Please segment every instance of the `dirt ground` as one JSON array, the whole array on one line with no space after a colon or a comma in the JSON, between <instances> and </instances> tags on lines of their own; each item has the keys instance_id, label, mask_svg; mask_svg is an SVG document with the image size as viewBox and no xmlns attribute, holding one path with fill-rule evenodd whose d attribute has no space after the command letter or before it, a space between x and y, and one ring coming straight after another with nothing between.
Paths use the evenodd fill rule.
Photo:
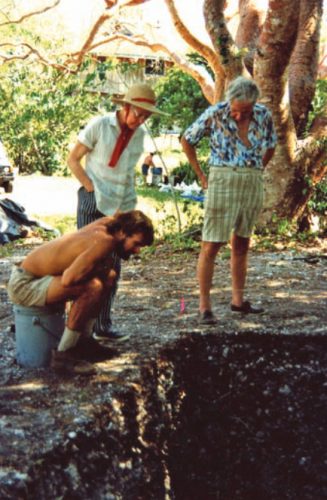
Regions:
<instances>
[{"instance_id":1,"label":"dirt ground","mask_svg":"<svg viewBox=\"0 0 327 500\"><path fill-rule=\"evenodd\" d=\"M294 333L324 333L327 314L327 243L322 240L317 245L307 248L303 247L296 250L275 252L252 252L250 256L246 298L266 309L264 314L246 316L231 312L229 307L231 286L230 280L229 259L217 258L213 288L213 309L219 320L218 326L203 328L223 332L245 330L257 330L283 334ZM166 247L158 247L154 255L144 260L135 257L123 263L122 276L114 308L114 318L115 328L132 333L131 339L124 347L132 346L141 350L156 349L185 331L196 330L202 331L203 327L199 328L197 321L198 290L195 276L196 270L197 254L193 252L171 254ZM3 345L1 363L3 381L11 379L10 368L14 367L14 345L11 325L14 323L12 306L8 300L5 286L13 263L19 260L38 243L31 239L17 249L17 255L0 259L0 291L1 295L0 318L0 332ZM18 377L26 376L25 371L15 367Z\"/></svg>"},{"instance_id":2,"label":"dirt ground","mask_svg":"<svg viewBox=\"0 0 327 500\"><path fill-rule=\"evenodd\" d=\"M254 332L284 336L326 336L327 300L327 244L321 240L314 247L288 251L258 253L253 251L250 258L247 297L254 303L265 308L265 314L244 316L230 311L230 282L229 261L221 258L217 259L214 281L213 296L214 311L220 320L217 327L199 327L197 323L197 311L198 293L195 275L197 255L193 252L170 254L166 247L158 247L155 254L145 260L134 258L123 264L122 277L114 309L115 328L132 333L131 338L118 348L118 355L112 359L97 364L98 374L88 379L74 380L57 378L49 369L25 369L16 364L12 306L8 300L5 287L10 271L11 265L30 249L28 245L17 249L17 256L0 259L0 292L1 296L0 313L0 399L1 413L0 424L3 440L0 449L0 464L3 469L1 479L8 485L13 484L28 467L30 458L40 452L44 452L73 421L75 426L85 418L90 418L90 398L98 403L111 388L132 384L144 360L155 359L161 349L189 335L233 335L238 332L247 334Z\"/></svg>"},{"instance_id":3,"label":"dirt ground","mask_svg":"<svg viewBox=\"0 0 327 500\"><path fill-rule=\"evenodd\" d=\"M194 252L170 254L165 247L159 247L154 255L144 261L135 257L123 264L122 275L113 315L115 328L132 333L130 340L121 347L124 352L132 350L144 354L156 353L157 349L188 331L213 331L217 334L239 331L257 331L284 335L291 334L315 334L326 333L327 303L327 243L323 241L313 247L290 251L256 253L252 251L250 258L246 298L265 309L265 313L258 315L242 315L230 312L230 282L229 259L217 258L213 289L213 308L220 321L217 327L198 327L197 320L198 290L195 277L197 256ZM1 384L15 383L19 380L28 379L35 374L18 366L15 361L15 346L12 326L14 322L12 306L8 299L5 286L12 264L33 247L32 243L22 246L14 257L0 259L0 285L1 303L0 308Z\"/></svg>"}]
</instances>

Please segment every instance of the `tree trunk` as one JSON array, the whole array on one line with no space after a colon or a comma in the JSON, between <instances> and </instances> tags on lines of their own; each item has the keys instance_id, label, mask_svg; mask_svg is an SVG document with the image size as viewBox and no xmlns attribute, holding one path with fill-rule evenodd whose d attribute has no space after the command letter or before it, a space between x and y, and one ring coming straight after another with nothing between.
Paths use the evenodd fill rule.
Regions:
<instances>
[{"instance_id":1,"label":"tree trunk","mask_svg":"<svg viewBox=\"0 0 327 500\"><path fill-rule=\"evenodd\" d=\"M290 61L289 83L290 87L290 100L293 118L295 123L298 137L302 136L305 131L309 113L311 109L311 103L314 96L318 70L319 50L319 40L320 26L322 15L322 0L301 0L300 9L299 28L295 48Z\"/></svg>"},{"instance_id":2,"label":"tree trunk","mask_svg":"<svg viewBox=\"0 0 327 500\"><path fill-rule=\"evenodd\" d=\"M254 62L254 77L260 88L262 95L262 102L271 109L278 138L278 145L273 159L270 163L266 173L266 199L265 208L262 215L263 220L270 220L272 212L278 209L281 215L285 212L284 204L287 187L294 177L294 169L292 165L295 159L296 134L287 97L287 69L290 57L296 40L298 17L297 0L284 0L278 2L270 2L266 20L258 42L257 51Z\"/></svg>"},{"instance_id":3,"label":"tree trunk","mask_svg":"<svg viewBox=\"0 0 327 500\"><path fill-rule=\"evenodd\" d=\"M262 217L263 221L270 220L273 212L282 217L297 217L301 215L311 195L314 183L321 179L325 171L323 164L326 152L318 139L323 135L325 126L321 121L314 135L306 141L299 141L296 132L296 124L297 115L293 115L288 95L288 67L297 38L299 18L299 6L297 0L285 0L277 3L271 1L266 21L258 43L257 53L255 60L254 76L260 87L263 95L263 102L269 106L272 111L278 136L278 144L275 155L266 172L266 204Z\"/></svg>"}]
</instances>

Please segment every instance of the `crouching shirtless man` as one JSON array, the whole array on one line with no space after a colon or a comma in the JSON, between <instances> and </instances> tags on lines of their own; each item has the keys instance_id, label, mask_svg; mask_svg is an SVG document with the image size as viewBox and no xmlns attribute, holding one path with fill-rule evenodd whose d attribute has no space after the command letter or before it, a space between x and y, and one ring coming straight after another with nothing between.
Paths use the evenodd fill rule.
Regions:
<instances>
[{"instance_id":1,"label":"crouching shirtless man","mask_svg":"<svg viewBox=\"0 0 327 500\"><path fill-rule=\"evenodd\" d=\"M48 305L68 301L72 301L65 328L56 351L52 352L51 365L54 370L74 374L91 374L95 372L95 367L84 359L78 359L78 353L85 352L91 355L95 344L102 350L106 349L91 337L94 323L103 301L115 282L116 273L112 268L112 253L116 252L120 257L126 260L133 254L139 254L141 247L153 244L153 227L150 219L140 211L131 211L101 218L96 221L71 234L68 234L42 245L28 254L24 260L13 269L8 285L8 294L13 303L27 307ZM112 355L112 350L107 349L108 353Z\"/></svg>"}]
</instances>

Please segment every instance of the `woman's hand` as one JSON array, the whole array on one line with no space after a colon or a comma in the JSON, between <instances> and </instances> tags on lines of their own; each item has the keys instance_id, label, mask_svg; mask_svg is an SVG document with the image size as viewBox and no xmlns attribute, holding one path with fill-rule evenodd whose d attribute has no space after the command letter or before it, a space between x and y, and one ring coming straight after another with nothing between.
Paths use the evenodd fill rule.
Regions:
<instances>
[{"instance_id":1,"label":"woman's hand","mask_svg":"<svg viewBox=\"0 0 327 500\"><path fill-rule=\"evenodd\" d=\"M94 187L93 182L87 174L81 162L83 158L90 150L84 144L77 142L71 151L68 157L67 163L72 172L75 176L80 182L87 192L94 192Z\"/></svg>"},{"instance_id":2,"label":"woman's hand","mask_svg":"<svg viewBox=\"0 0 327 500\"><path fill-rule=\"evenodd\" d=\"M94 191L94 186L92 180L89 178L87 178L83 184L83 186L88 193L89 191L89 193Z\"/></svg>"}]
</instances>

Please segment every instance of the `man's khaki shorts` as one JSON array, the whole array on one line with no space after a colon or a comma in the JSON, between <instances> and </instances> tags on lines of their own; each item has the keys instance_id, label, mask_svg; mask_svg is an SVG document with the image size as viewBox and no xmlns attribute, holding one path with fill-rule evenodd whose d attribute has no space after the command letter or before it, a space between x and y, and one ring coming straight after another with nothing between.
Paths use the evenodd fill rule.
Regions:
<instances>
[{"instance_id":1,"label":"man's khaki shorts","mask_svg":"<svg viewBox=\"0 0 327 500\"><path fill-rule=\"evenodd\" d=\"M10 299L13 303L27 307L35 306L42 307L46 304L46 298L49 285L53 278L52 276L47 276L40 278L35 277L33 274L29 273L22 268L17 266L15 266L12 270L10 278L7 287L8 294Z\"/></svg>"},{"instance_id":2,"label":"man's khaki shorts","mask_svg":"<svg viewBox=\"0 0 327 500\"><path fill-rule=\"evenodd\" d=\"M202 240L208 242L228 242L232 232L237 235L246 238L250 237L256 220L263 206L263 184L262 171L249 168L227 167L216 167L212 166L209 173L208 186L204 208L205 206L204 222L202 236Z\"/></svg>"}]
</instances>

